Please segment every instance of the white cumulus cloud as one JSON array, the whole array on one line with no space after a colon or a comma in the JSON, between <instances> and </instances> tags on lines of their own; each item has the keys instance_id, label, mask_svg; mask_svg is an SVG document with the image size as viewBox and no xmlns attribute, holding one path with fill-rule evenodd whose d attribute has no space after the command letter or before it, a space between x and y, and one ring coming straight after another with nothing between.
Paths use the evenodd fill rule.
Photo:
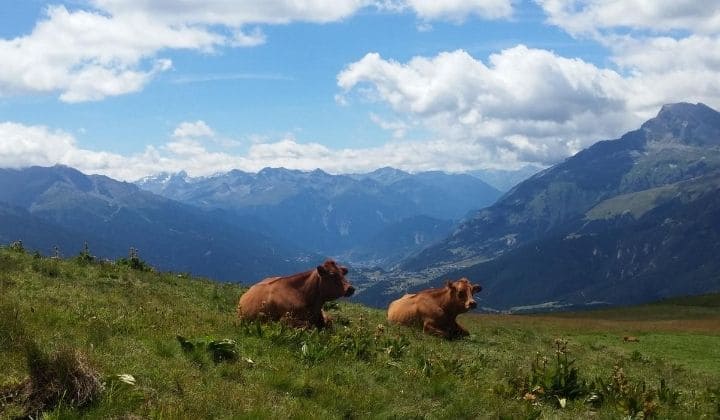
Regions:
<instances>
[{"instance_id":1,"label":"white cumulus cloud","mask_svg":"<svg viewBox=\"0 0 720 420\"><path fill-rule=\"evenodd\" d=\"M373 52L346 67L338 76L338 84L346 96L357 89L370 88L370 98L389 104L396 113L417 120L439 138L452 142L478 142L493 154L505 156L514 155L518 160L549 163L573 153L595 141L631 127L634 119L628 112L625 95L628 82L616 72L576 59L565 58L548 51L528 48L520 45L490 56L486 64L461 50L441 53L434 57L416 57L405 63L384 59Z\"/></svg>"},{"instance_id":2,"label":"white cumulus cloud","mask_svg":"<svg viewBox=\"0 0 720 420\"><path fill-rule=\"evenodd\" d=\"M449 142L444 139L433 139L421 142L401 140L376 147L334 149L315 142L301 142L289 135L275 140L265 138L252 144L245 153L235 153L211 151L200 137L172 137L163 146L147 146L144 150L128 155L83 149L71 134L43 126L33 126L10 122L0 123L0 167L48 166L62 164L76 168L88 174L101 174L122 180L131 181L160 172L177 172L183 169L193 176L203 176L234 169L257 171L265 167L283 167L302 170L311 170L320 168L332 173L367 172L387 165L410 171L438 170L457 171L477 169L479 161L498 161L507 162L512 157L498 155L480 142L470 141Z\"/></svg>"},{"instance_id":3,"label":"white cumulus cloud","mask_svg":"<svg viewBox=\"0 0 720 420\"><path fill-rule=\"evenodd\" d=\"M492 154L530 162L553 163L601 139L616 137L654 115L662 104L684 101L705 103L716 108L720 106L720 3L694 0L535 0L546 12L548 22L563 29L574 37L584 37L609 50L608 63L602 66L577 58L561 56L554 52L520 45L500 51L484 59L473 57L461 50L441 53L428 57L416 57L406 62L399 62L371 53L348 65L338 75L338 102L347 106L353 96L390 106L399 121L412 121L426 128L437 137L452 142L480 141Z\"/></svg>"},{"instance_id":4,"label":"white cumulus cloud","mask_svg":"<svg viewBox=\"0 0 720 420\"><path fill-rule=\"evenodd\" d=\"M535 0L546 12L549 22L562 28L573 34L590 34L610 28L627 28L633 30L643 29L664 32L675 30L687 30L697 33L716 33L720 27L720 2L703 0Z\"/></svg>"},{"instance_id":5,"label":"white cumulus cloud","mask_svg":"<svg viewBox=\"0 0 720 420\"><path fill-rule=\"evenodd\" d=\"M158 25L141 14L119 18L92 11L70 11L62 6L52 6L47 9L45 18L37 23L31 34L11 39L0 39L0 53L3 63L0 67L0 95L32 93L60 93L60 99L66 102L76 102L102 99L106 97L134 92L143 88L156 74L169 69L172 64L169 60L156 58L156 53L163 48L209 50L223 42L220 36L199 28L180 25L172 26Z\"/></svg>"},{"instance_id":6,"label":"white cumulus cloud","mask_svg":"<svg viewBox=\"0 0 720 420\"><path fill-rule=\"evenodd\" d=\"M507 18L511 16L513 11L512 0L447 0L443 1L429 0L406 0L401 2L401 7L409 8L415 12L420 19L427 20L446 20L460 23L470 16L476 16L487 19L494 19Z\"/></svg>"},{"instance_id":7,"label":"white cumulus cloud","mask_svg":"<svg viewBox=\"0 0 720 420\"><path fill-rule=\"evenodd\" d=\"M215 136L214 130L208 126L203 120L198 120L193 122L183 122L179 124L174 131L172 135L175 138L190 138L207 137L211 137Z\"/></svg>"},{"instance_id":8,"label":"white cumulus cloud","mask_svg":"<svg viewBox=\"0 0 720 420\"><path fill-rule=\"evenodd\" d=\"M324 23L341 20L350 16L362 8L374 4L372 0L186 0L180 1L138 0L91 0L94 5L115 15L144 14L172 24L185 23L209 25L223 25L231 27L240 27L247 24L267 23L272 24L282 24L298 21Z\"/></svg>"},{"instance_id":9,"label":"white cumulus cloud","mask_svg":"<svg viewBox=\"0 0 720 420\"><path fill-rule=\"evenodd\" d=\"M628 81L627 101L631 110L647 118L663 103L682 101L703 102L717 106L720 100L720 2L700 0L535 0L546 11L548 23L558 26L576 37L588 37L597 41L611 52L610 59L626 77Z\"/></svg>"},{"instance_id":10,"label":"white cumulus cloud","mask_svg":"<svg viewBox=\"0 0 720 420\"><path fill-rule=\"evenodd\" d=\"M208 52L227 47L254 47L265 43L268 39L259 25L284 24L298 21L316 23L336 22L347 18L367 7L384 8L382 1L370 0L187 0L180 1L138 0L89 0L85 9L69 9L61 5L48 6L31 33L10 39L0 39L0 96L27 94L57 94L62 102L98 101L108 97L141 91L157 74L172 68L170 60L158 56L165 50L185 49ZM399 10L410 9L424 19L442 19L461 20L473 14L489 18L505 17L511 13L510 0L475 0L468 2L454 0L436 3L423 0L410 0L400 5Z\"/></svg>"}]
</instances>

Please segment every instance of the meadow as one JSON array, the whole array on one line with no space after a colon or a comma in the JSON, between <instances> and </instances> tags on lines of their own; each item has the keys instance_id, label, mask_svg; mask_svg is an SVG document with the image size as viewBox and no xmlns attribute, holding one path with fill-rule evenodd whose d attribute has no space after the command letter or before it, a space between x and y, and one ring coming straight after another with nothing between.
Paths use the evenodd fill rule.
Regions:
<instances>
[{"instance_id":1,"label":"meadow","mask_svg":"<svg viewBox=\"0 0 720 420\"><path fill-rule=\"evenodd\" d=\"M44 412L44 418L453 418L533 419L542 418L720 418L720 295L670 300L654 304L589 312L533 315L502 315L464 314L459 320L472 334L464 340L446 341L408 328L387 325L384 311L340 301L327 307L334 320L333 328L324 331L291 329L280 324L243 323L237 320L235 308L243 286L195 278L183 273L156 273L140 261L96 262L87 252L68 260L48 258L19 249L0 248L0 419ZM79 354L101 383L98 393L81 405L61 391L55 402L30 413L32 404L21 393L39 363L51 363L57 354ZM624 342L623 336L637 336L638 342Z\"/></svg>"}]
</instances>

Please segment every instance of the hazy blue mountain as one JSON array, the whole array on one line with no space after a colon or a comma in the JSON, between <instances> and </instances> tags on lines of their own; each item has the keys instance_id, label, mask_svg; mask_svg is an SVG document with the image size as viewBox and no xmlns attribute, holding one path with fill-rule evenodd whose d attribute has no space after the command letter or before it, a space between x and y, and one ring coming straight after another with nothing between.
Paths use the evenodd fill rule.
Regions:
<instances>
[{"instance_id":1,"label":"hazy blue mountain","mask_svg":"<svg viewBox=\"0 0 720 420\"><path fill-rule=\"evenodd\" d=\"M391 227L400 237L414 237L418 230L413 218L420 216L436 219L444 225L460 219L470 212L492 204L502 193L476 178L465 174L456 175L434 172L412 174L391 168L382 168L368 174L332 175L320 170L308 172L278 168L266 168L257 173L248 173L236 170L210 177L192 178L183 173L175 174L162 174L137 181L140 187L172 199L207 209L222 209L243 217L252 217L271 227L273 237L311 251L333 256L350 255L354 258L366 257L374 261L375 249L388 249L388 243L377 242L390 239L381 232ZM406 247L384 260L389 261L427 245L428 241L418 241L411 250ZM405 232L396 232L401 227L408 228ZM423 228L419 230L428 233L434 239L433 234ZM354 260L364 264L370 260Z\"/></svg>"},{"instance_id":2,"label":"hazy blue mountain","mask_svg":"<svg viewBox=\"0 0 720 420\"><path fill-rule=\"evenodd\" d=\"M477 177L493 187L503 192L509 191L512 187L529 178L543 169L544 168L536 165L526 165L516 170L497 170L489 169L469 171L468 174Z\"/></svg>"},{"instance_id":3,"label":"hazy blue mountain","mask_svg":"<svg viewBox=\"0 0 720 420\"><path fill-rule=\"evenodd\" d=\"M371 180L383 185L390 185L398 181L410 178L413 176L408 172L390 167L383 167L369 173L351 174L348 176L360 180Z\"/></svg>"},{"instance_id":4,"label":"hazy blue mountain","mask_svg":"<svg viewBox=\"0 0 720 420\"><path fill-rule=\"evenodd\" d=\"M126 256L130 246L138 248L142 258L159 268L180 271L187 271L220 279L252 282L268 274L290 272L304 267L307 263L302 261L307 255L290 246L276 242L261 234L241 227L242 223L237 217L231 218L221 212L208 212L142 190L133 184L116 181L103 176L87 176L74 169L62 166L48 168L36 167L18 170L0 168L0 202L5 202L0 238L22 239L28 247L46 249L58 243L64 255L77 253L86 239L91 249L97 256L110 257Z\"/></svg>"},{"instance_id":5,"label":"hazy blue mountain","mask_svg":"<svg viewBox=\"0 0 720 420\"><path fill-rule=\"evenodd\" d=\"M378 275L368 283L369 299L377 303L388 299L403 286L436 284L447 276L468 275L486 285L483 295L484 305L499 308L541 304L555 301L561 304L586 304L594 301L612 304L647 301L662 297L720 289L720 265L717 258L720 232L720 113L702 104L679 103L664 106L656 117L616 140L602 141L517 185L493 205L481 210L467 219L447 238L402 262L402 271ZM391 281L383 286L382 277Z\"/></svg>"},{"instance_id":6,"label":"hazy blue mountain","mask_svg":"<svg viewBox=\"0 0 720 420\"><path fill-rule=\"evenodd\" d=\"M32 215L29 211L23 208L10 205L6 203L0 203L0 244L6 245L20 239L26 249L39 251L45 255L53 255L56 245L62 252L63 257L76 254L83 248L85 240L103 246L103 242L96 239L67 229ZM101 249L93 249L96 254ZM107 251L106 247L103 251Z\"/></svg>"},{"instance_id":7,"label":"hazy blue mountain","mask_svg":"<svg viewBox=\"0 0 720 420\"><path fill-rule=\"evenodd\" d=\"M386 226L379 232L365 242L356 244L352 249L340 257L344 260L362 262L357 265L371 266L391 266L401 261L415 252L444 238L451 232L454 225L452 221L436 219L428 216L420 215L407 218L395 223Z\"/></svg>"}]
</instances>

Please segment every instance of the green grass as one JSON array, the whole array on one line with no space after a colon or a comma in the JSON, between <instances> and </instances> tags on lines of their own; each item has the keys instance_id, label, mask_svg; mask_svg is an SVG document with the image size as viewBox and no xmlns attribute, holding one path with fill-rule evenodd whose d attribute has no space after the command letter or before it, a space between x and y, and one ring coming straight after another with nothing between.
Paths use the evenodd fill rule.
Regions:
<instances>
[{"instance_id":1,"label":"green grass","mask_svg":"<svg viewBox=\"0 0 720 420\"><path fill-rule=\"evenodd\" d=\"M61 348L78 348L100 372L106 387L99 401L81 410L64 404L45 414L50 418L118 418L132 415L153 418L540 418L621 418L629 408L611 398L630 400L631 396L604 392L602 404L585 403L587 396L567 401L566 408L536 392L537 400L527 397L533 361L550 359L544 382L551 381L556 337L565 339L579 377L591 388L598 378L609 381L617 364L632 384L645 383L647 391L658 391L661 378L679 398L661 401L659 393L654 394L654 413L661 418L700 418L720 415L720 314L714 296L633 308L548 316L463 315L460 320L472 334L468 339L449 342L410 329L386 325L384 311L341 302L334 311L335 328L328 331L301 331L278 325L240 324L234 308L243 288L175 274L134 270L126 266L35 258L28 254L0 249L0 390L27 378L24 343L28 338L48 352ZM222 339L236 340L237 361L215 363L202 345L188 353L181 348L177 334L199 344ZM22 406L0 402L0 418L22 414ZM117 380L118 374L135 376L135 386ZM622 335L637 335L640 343L623 343Z\"/></svg>"}]
</instances>

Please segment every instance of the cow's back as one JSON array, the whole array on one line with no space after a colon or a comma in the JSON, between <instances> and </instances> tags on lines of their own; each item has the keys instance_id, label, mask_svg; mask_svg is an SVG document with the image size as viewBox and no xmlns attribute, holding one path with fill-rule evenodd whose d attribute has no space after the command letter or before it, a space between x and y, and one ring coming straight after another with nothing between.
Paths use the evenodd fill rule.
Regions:
<instances>
[{"instance_id":1,"label":"cow's back","mask_svg":"<svg viewBox=\"0 0 720 420\"><path fill-rule=\"evenodd\" d=\"M421 321L419 312L418 311L418 294L407 294L402 297L394 301L389 305L388 310L387 318L389 322L407 325Z\"/></svg>"},{"instance_id":2,"label":"cow's back","mask_svg":"<svg viewBox=\"0 0 720 420\"><path fill-rule=\"evenodd\" d=\"M273 318L273 301L275 300L273 294L276 294L278 288L276 282L279 277L270 277L259 282L250 287L239 299L237 311L240 318L247 319L254 319L263 314Z\"/></svg>"}]
</instances>

